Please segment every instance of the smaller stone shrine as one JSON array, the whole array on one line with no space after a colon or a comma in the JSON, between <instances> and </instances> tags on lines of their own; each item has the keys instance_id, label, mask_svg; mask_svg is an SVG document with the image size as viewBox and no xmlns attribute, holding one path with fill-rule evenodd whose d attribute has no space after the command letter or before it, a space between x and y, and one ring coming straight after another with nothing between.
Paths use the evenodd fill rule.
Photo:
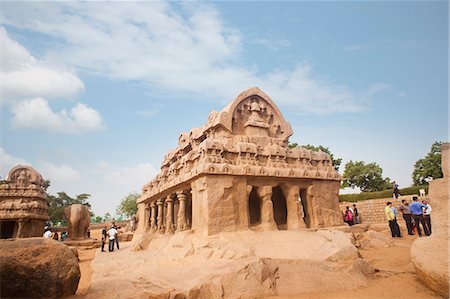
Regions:
<instances>
[{"instance_id":1,"label":"smaller stone shrine","mask_svg":"<svg viewBox=\"0 0 450 299\"><path fill-rule=\"evenodd\" d=\"M38 237L42 236L44 225L49 220L47 203L45 199L44 180L40 174L36 170L29 166L18 165L11 169L6 180L0 183L0 235L1 239L8 238Z\"/></svg>"}]
</instances>

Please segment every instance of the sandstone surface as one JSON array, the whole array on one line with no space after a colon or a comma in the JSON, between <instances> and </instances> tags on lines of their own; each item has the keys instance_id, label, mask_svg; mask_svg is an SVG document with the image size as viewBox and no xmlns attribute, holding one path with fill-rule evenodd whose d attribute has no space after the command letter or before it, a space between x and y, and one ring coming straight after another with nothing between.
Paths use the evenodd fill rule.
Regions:
<instances>
[{"instance_id":1,"label":"sandstone surface","mask_svg":"<svg viewBox=\"0 0 450 299\"><path fill-rule=\"evenodd\" d=\"M157 234L150 236L146 235L142 242L134 241L133 248L145 249L130 253L130 247L110 254L98 254L92 265L93 271L91 283L87 298L103 298L112 293L119 298L145 297L150 298L259 298L269 296L292 296L296 294L319 291L328 291L363 286L367 283L365 275L373 273L374 269L360 258L357 250L353 244L351 234L333 230L307 231L273 231L255 232L249 230L233 233L222 233L210 236L204 236L185 231L173 235Z\"/></svg>"},{"instance_id":2,"label":"sandstone surface","mask_svg":"<svg viewBox=\"0 0 450 299\"><path fill-rule=\"evenodd\" d=\"M394 240L388 235L384 233L375 231L374 230L370 230L368 231L363 233L359 233L355 234L355 245L359 248L365 248L363 249L372 248L378 248L391 247L395 245Z\"/></svg>"},{"instance_id":3,"label":"sandstone surface","mask_svg":"<svg viewBox=\"0 0 450 299\"><path fill-rule=\"evenodd\" d=\"M431 236L417 239L413 244L411 248L411 259L421 281L430 288L439 294L445 297L449 298L449 267L450 263L449 258L449 215L450 187L450 177L448 176L450 172L450 162L449 143L445 143L441 148L442 154L442 169L444 174L443 178L434 180L430 182L429 191L429 202L433 209L431 214L432 232Z\"/></svg>"},{"instance_id":4,"label":"sandstone surface","mask_svg":"<svg viewBox=\"0 0 450 299\"><path fill-rule=\"evenodd\" d=\"M28 238L26 239L10 239L0 241L0 294L1 298L59 298L68 296L75 293L77 289L80 277L80 271L77 258L69 247L51 239L37 238Z\"/></svg>"}]
</instances>

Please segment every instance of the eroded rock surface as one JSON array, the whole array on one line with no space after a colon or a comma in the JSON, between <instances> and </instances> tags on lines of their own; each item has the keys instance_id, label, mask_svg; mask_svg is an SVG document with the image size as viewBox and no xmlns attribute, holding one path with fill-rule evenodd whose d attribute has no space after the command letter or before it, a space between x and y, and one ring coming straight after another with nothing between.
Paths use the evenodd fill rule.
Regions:
<instances>
[{"instance_id":1,"label":"eroded rock surface","mask_svg":"<svg viewBox=\"0 0 450 299\"><path fill-rule=\"evenodd\" d=\"M286 296L309 292L353 288L367 284L365 275L373 273L374 269L358 256L357 248L352 244L351 234L331 230L311 231L276 231L254 232L249 230L236 233L223 233L211 236L201 236L188 231L171 235L162 234L143 239L142 243L136 242L126 249L114 253L114 258L109 254L98 255L93 262L93 274L88 298L103 298L112 293L121 298L143 297L156 298L258 298L275 295ZM141 250L130 253L130 247Z\"/></svg>"},{"instance_id":2,"label":"eroded rock surface","mask_svg":"<svg viewBox=\"0 0 450 299\"><path fill-rule=\"evenodd\" d=\"M1 298L59 298L68 296L75 293L77 289L80 277L80 271L77 258L69 247L51 239L37 238L29 238L27 239L10 239L0 241L0 294Z\"/></svg>"}]
</instances>

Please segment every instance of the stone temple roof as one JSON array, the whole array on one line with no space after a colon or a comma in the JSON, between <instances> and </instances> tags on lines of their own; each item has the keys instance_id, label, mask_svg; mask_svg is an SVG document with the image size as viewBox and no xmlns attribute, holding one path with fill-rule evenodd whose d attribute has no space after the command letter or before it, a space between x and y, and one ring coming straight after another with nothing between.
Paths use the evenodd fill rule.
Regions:
<instances>
[{"instance_id":1,"label":"stone temple roof","mask_svg":"<svg viewBox=\"0 0 450 299\"><path fill-rule=\"evenodd\" d=\"M139 201L154 200L178 185L187 183L191 180L201 175L239 175L265 177L294 178L333 180L341 180L341 176L337 173L332 164L330 156L323 152L310 151L302 147L289 148L288 139L293 133L290 123L286 122L280 111L271 98L256 86L244 91L220 112L212 111L209 116L206 124L200 128L194 128L179 135L177 148L166 155L161 166L161 172L151 181L143 187L143 193Z\"/></svg>"}]
</instances>

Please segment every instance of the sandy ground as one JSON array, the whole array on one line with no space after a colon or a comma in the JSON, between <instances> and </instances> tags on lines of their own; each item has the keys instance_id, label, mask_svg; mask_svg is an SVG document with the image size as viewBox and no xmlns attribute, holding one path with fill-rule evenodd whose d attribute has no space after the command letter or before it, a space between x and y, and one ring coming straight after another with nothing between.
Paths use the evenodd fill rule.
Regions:
<instances>
[{"instance_id":1,"label":"sandy ground","mask_svg":"<svg viewBox=\"0 0 450 299\"><path fill-rule=\"evenodd\" d=\"M306 293L288 297L266 297L273 299L291 298L306 299L315 299L336 298L340 299L359 298L371 299L386 298L406 299L415 298L427 299L436 298L442 298L420 283L415 273L414 268L410 260L410 248L412 243L416 237L407 235L400 239L395 238L395 247L376 249L363 249L359 250L361 257L375 267L378 271L369 278L369 282L367 286L362 288L343 291L312 293ZM82 298L89 290L90 281L92 272L91 263L92 259L97 255L102 254L115 254L106 252L104 253L100 252L100 248L84 250L79 251L81 277L77 293L71 298ZM100 238L101 230L95 230L91 232L91 237L96 238ZM130 242L121 244L124 249L128 247Z\"/></svg>"}]
</instances>

